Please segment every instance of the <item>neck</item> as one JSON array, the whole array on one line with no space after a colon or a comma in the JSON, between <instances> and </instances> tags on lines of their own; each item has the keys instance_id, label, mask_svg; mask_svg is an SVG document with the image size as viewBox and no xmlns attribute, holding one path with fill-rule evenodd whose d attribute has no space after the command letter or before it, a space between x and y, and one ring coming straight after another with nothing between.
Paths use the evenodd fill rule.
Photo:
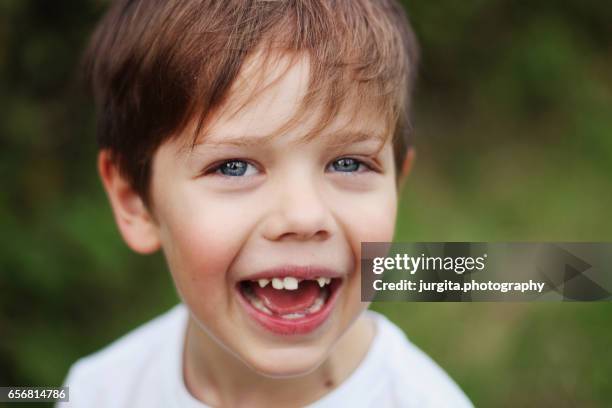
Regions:
<instances>
[{"instance_id":1,"label":"neck","mask_svg":"<svg viewBox=\"0 0 612 408\"><path fill-rule=\"evenodd\" d=\"M303 376L287 378L272 378L264 376L254 371L220 345L199 327L190 317L185 342L183 372L184 380L188 390L195 398L211 406L253 407L302 406L316 401L331 391L349 377L366 355L375 333L373 322L362 314L336 344L325 361L313 371Z\"/></svg>"}]
</instances>

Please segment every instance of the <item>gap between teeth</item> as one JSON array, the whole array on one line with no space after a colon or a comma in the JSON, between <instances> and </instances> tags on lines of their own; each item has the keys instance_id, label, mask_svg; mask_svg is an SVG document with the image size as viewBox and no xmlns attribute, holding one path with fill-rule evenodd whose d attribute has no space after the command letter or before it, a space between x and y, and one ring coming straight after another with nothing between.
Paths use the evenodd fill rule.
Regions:
<instances>
[{"instance_id":1,"label":"gap between teeth","mask_svg":"<svg viewBox=\"0 0 612 408\"><path fill-rule=\"evenodd\" d=\"M293 277L285 277L281 279L281 278L266 279L264 278L257 280L258 284L262 288L266 287L270 282L273 288L279 290L297 290L301 281L297 278ZM321 288L331 283L331 278L327 277L320 277L315 279L318 283Z\"/></svg>"}]
</instances>

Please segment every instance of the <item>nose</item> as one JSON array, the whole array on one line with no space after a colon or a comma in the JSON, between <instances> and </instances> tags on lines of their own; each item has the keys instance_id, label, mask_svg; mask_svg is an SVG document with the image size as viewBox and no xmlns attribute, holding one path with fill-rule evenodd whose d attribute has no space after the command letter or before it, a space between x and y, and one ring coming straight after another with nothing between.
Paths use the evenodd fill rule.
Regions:
<instances>
[{"instance_id":1,"label":"nose","mask_svg":"<svg viewBox=\"0 0 612 408\"><path fill-rule=\"evenodd\" d=\"M300 241L311 240L325 240L331 235L332 215L328 204L323 196L322 188L318 186L316 180L309 180L306 176L288 179L278 185L276 193L271 196L269 204L272 209L269 215L264 228L264 235L266 239L274 241L283 240L296 240Z\"/></svg>"}]
</instances>

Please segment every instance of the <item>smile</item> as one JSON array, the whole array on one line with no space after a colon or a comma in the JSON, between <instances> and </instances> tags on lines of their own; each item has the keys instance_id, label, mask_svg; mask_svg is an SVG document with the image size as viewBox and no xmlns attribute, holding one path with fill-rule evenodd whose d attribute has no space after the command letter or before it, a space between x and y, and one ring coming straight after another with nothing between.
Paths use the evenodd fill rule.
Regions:
<instances>
[{"instance_id":1,"label":"smile","mask_svg":"<svg viewBox=\"0 0 612 408\"><path fill-rule=\"evenodd\" d=\"M276 334L287 335L305 334L313 331L324 323L331 312L343 279L328 270L309 268L283 268L282 270L270 271L238 282L237 286L240 302L245 308L248 314L264 328Z\"/></svg>"}]
</instances>

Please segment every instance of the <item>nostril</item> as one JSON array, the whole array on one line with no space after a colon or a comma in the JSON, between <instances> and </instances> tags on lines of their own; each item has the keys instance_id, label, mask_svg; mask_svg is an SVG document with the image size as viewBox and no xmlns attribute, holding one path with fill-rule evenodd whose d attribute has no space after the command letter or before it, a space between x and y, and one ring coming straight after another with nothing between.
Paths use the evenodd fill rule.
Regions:
<instances>
[{"instance_id":1,"label":"nostril","mask_svg":"<svg viewBox=\"0 0 612 408\"><path fill-rule=\"evenodd\" d=\"M286 240L294 239L297 240L310 240L321 241L325 240L330 236L329 232L322 230L311 233L287 232L282 234L278 239L281 240L285 239Z\"/></svg>"}]
</instances>

